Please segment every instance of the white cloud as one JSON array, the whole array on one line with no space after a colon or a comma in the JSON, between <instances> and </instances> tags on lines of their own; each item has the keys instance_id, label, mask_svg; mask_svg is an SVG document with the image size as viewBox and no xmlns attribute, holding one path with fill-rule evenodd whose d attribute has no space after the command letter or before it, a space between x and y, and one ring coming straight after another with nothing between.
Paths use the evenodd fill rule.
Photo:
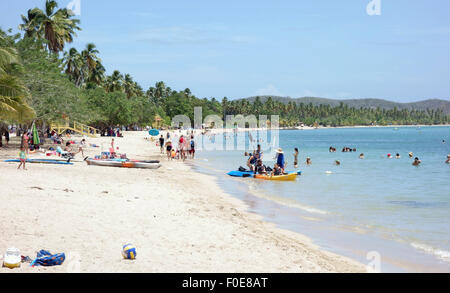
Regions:
<instances>
[{"instance_id":1,"label":"white cloud","mask_svg":"<svg viewBox=\"0 0 450 293\"><path fill-rule=\"evenodd\" d=\"M223 42L242 43L248 43L254 41L253 36L237 35L227 35L221 28L206 28L208 29L185 26L164 26L162 27L151 27L138 32L134 35L134 39L138 41L147 41L152 43L169 44L199 44Z\"/></svg>"},{"instance_id":2,"label":"white cloud","mask_svg":"<svg viewBox=\"0 0 450 293\"><path fill-rule=\"evenodd\" d=\"M274 85L270 84L269 85L256 91L255 95L258 96L264 96L268 95L269 96L284 96L284 94L279 91Z\"/></svg>"}]
</instances>

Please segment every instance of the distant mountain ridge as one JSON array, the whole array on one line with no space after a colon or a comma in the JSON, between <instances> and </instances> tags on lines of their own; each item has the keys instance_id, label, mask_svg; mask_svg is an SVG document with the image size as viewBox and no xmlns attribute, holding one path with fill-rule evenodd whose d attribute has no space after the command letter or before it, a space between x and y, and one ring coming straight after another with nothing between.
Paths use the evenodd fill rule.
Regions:
<instances>
[{"instance_id":1,"label":"distant mountain ridge","mask_svg":"<svg viewBox=\"0 0 450 293\"><path fill-rule=\"evenodd\" d=\"M298 104L302 103L307 104L311 103L316 106L321 104L326 105L330 105L333 107L339 106L341 102L351 107L358 108L375 108L379 107L382 109L394 109L395 106L398 110L404 109L426 110L428 109L432 110L442 109L446 115L450 115L450 101L438 99L430 99L416 102L406 103L401 103L380 99L352 99L340 100L323 98L313 97L292 98L288 97L271 96L258 96L263 103L270 97L275 101L279 101L286 104L292 101ZM256 96L245 98L252 102L256 99Z\"/></svg>"}]
</instances>

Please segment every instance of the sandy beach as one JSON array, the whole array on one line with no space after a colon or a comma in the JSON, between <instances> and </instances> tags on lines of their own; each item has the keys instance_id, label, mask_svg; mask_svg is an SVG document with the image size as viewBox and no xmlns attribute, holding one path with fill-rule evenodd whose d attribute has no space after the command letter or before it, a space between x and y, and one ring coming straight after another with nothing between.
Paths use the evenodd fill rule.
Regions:
<instances>
[{"instance_id":1,"label":"sandy beach","mask_svg":"<svg viewBox=\"0 0 450 293\"><path fill-rule=\"evenodd\" d=\"M18 272L147 272L151 273L202 272L264 272L268 273L285 272L365 272L365 266L347 258L321 250L307 238L299 234L278 228L266 222L259 216L248 212L245 204L220 190L213 177L194 172L188 165L178 161L168 162L165 156L160 155L158 146L144 138L149 135L144 132L124 132L124 138L114 138L121 152L134 159L161 159L162 167L157 170L147 170L89 166L77 155L79 161L70 166L27 164L28 170L17 170L18 163L0 163L1 206L0 219L0 250L2 254L10 247L18 247L23 255L34 258L38 250L45 249L53 253L66 253L66 261L62 266L33 268L26 264L17 269L0 268L1 273ZM133 261L122 259L121 246L127 243L133 243L137 249L137 259ZM18 149L0 148L0 160L17 157ZM111 137L88 138L88 143L109 145ZM86 155L93 156L100 153L100 148L86 148ZM38 158L44 155L33 155Z\"/></svg>"}]
</instances>

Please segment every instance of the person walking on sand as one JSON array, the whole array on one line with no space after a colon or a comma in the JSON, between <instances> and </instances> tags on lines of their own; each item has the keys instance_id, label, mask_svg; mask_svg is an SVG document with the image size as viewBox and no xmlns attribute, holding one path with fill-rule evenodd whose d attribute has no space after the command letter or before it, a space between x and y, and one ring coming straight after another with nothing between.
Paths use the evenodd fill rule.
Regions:
<instances>
[{"instance_id":1,"label":"person walking on sand","mask_svg":"<svg viewBox=\"0 0 450 293\"><path fill-rule=\"evenodd\" d=\"M165 142L163 135L161 135L159 139L160 151L162 155L164 152L164 140Z\"/></svg>"},{"instance_id":2,"label":"person walking on sand","mask_svg":"<svg viewBox=\"0 0 450 293\"><path fill-rule=\"evenodd\" d=\"M5 134L6 143L6 147L8 147L9 142L10 138L10 134L8 128L5 130L4 136Z\"/></svg>"},{"instance_id":3,"label":"person walking on sand","mask_svg":"<svg viewBox=\"0 0 450 293\"><path fill-rule=\"evenodd\" d=\"M169 160L173 159L172 154L172 152L173 148L172 143L170 139L168 140L167 141L165 145L166 147L166 151L168 160Z\"/></svg>"},{"instance_id":4,"label":"person walking on sand","mask_svg":"<svg viewBox=\"0 0 450 293\"><path fill-rule=\"evenodd\" d=\"M298 158L299 152L298 148L295 148L294 151L294 168L298 168Z\"/></svg>"},{"instance_id":5,"label":"person walking on sand","mask_svg":"<svg viewBox=\"0 0 450 293\"><path fill-rule=\"evenodd\" d=\"M21 169L20 168L23 164L23 169L26 170L27 170L25 164L26 164L27 156L26 149L23 147L21 147L19 154L20 163L17 169Z\"/></svg>"}]
</instances>

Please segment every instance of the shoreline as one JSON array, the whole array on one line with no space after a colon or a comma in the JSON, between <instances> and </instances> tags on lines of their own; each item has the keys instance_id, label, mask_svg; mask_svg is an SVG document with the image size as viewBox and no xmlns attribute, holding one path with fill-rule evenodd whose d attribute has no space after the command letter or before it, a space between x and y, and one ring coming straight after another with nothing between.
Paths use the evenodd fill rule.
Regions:
<instances>
[{"instance_id":1,"label":"shoreline","mask_svg":"<svg viewBox=\"0 0 450 293\"><path fill-rule=\"evenodd\" d=\"M365 266L352 259L322 250L303 235L279 228L250 211L244 202L222 191L213 175L199 174L186 164L179 162L167 162L166 157L159 154L159 148L150 145L145 132L126 132L123 139L116 139L121 152L126 152L129 157L139 159L145 158L160 159L163 166L158 170L127 169L89 166L81 162L72 166L28 165L28 171L16 170L17 164L0 163L0 169L3 175L0 179L3 186L10 186L0 197L6 208L0 215L1 225L4 237L0 241L0 250L14 246L18 247L23 255L34 256L37 250L46 249L54 253L64 252L81 257L80 272L87 272L365 272ZM31 268L25 264L20 269L11 270L2 268L0 272L65 272L71 267L67 264L57 267ZM120 254L121 244L132 242L137 248L137 259L132 262L123 260ZM17 155L14 150L0 149L0 159ZM88 139L88 143L107 143L111 137ZM96 150L89 149L89 156Z\"/></svg>"}]
</instances>

